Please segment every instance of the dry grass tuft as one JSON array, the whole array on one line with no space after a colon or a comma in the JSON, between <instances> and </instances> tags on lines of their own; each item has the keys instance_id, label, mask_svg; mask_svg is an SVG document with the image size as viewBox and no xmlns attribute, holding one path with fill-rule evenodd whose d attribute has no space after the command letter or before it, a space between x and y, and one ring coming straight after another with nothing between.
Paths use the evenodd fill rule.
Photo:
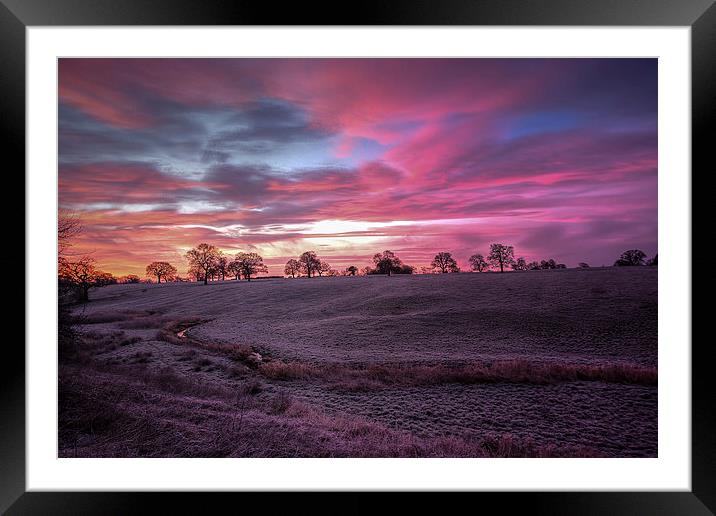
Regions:
<instances>
[{"instance_id":1,"label":"dry grass tuft","mask_svg":"<svg viewBox=\"0 0 716 516\"><path fill-rule=\"evenodd\" d=\"M304 363L292 362L288 363L277 360L260 364L258 367L259 372L268 378L272 379L281 380L307 379L313 377L320 377L322 374L319 368Z\"/></svg>"},{"instance_id":2,"label":"dry grass tuft","mask_svg":"<svg viewBox=\"0 0 716 516\"><path fill-rule=\"evenodd\" d=\"M365 366L352 366L329 364L321 366L297 362L286 362L275 360L258 366L259 372L269 379L284 380L318 379L328 383L330 388L348 392L364 392L394 386L419 386L452 383L465 384L505 382L509 383L548 384L576 381L599 381L603 382L648 385L656 385L658 380L657 369L630 364L603 364L599 365L532 362L524 360L510 360L480 363L476 362L458 365L437 364L433 365L413 364L373 364Z\"/></svg>"}]
</instances>

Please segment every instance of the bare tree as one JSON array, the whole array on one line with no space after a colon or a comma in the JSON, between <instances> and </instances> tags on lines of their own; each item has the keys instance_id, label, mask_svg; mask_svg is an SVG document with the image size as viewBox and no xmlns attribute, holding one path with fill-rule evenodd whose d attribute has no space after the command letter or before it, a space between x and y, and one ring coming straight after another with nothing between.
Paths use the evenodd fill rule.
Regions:
<instances>
[{"instance_id":1,"label":"bare tree","mask_svg":"<svg viewBox=\"0 0 716 516\"><path fill-rule=\"evenodd\" d=\"M94 287L101 287L116 284L118 283L118 279L112 274L107 272L97 271L94 282Z\"/></svg>"},{"instance_id":2,"label":"bare tree","mask_svg":"<svg viewBox=\"0 0 716 516\"><path fill-rule=\"evenodd\" d=\"M215 263L215 268L216 272L223 282L228 272L229 274L228 267L229 261L227 257L220 253L220 254Z\"/></svg>"},{"instance_id":3,"label":"bare tree","mask_svg":"<svg viewBox=\"0 0 716 516\"><path fill-rule=\"evenodd\" d=\"M146 272L147 276L157 276L157 283L161 283L161 279L165 277L165 282L173 278L177 274L177 269L167 262L161 261L156 261L149 264L146 268Z\"/></svg>"},{"instance_id":4,"label":"bare tree","mask_svg":"<svg viewBox=\"0 0 716 516\"><path fill-rule=\"evenodd\" d=\"M355 276L358 272L358 268L354 266L350 266L346 268L345 271L348 275Z\"/></svg>"},{"instance_id":5,"label":"bare tree","mask_svg":"<svg viewBox=\"0 0 716 516\"><path fill-rule=\"evenodd\" d=\"M456 261L449 252L441 252L436 254L433 260L430 265L433 269L438 270L442 273L458 272L460 270Z\"/></svg>"},{"instance_id":6,"label":"bare tree","mask_svg":"<svg viewBox=\"0 0 716 516\"><path fill-rule=\"evenodd\" d=\"M504 272L504 267L511 265L514 261L514 250L513 246L507 246L500 243L491 244L490 252L488 259L493 266L500 268L500 272Z\"/></svg>"},{"instance_id":7,"label":"bare tree","mask_svg":"<svg viewBox=\"0 0 716 516\"><path fill-rule=\"evenodd\" d=\"M200 271L203 275L203 279L205 286L208 282L208 278L219 256L219 249L211 244L202 243L186 253L186 257L190 265L190 273L196 274Z\"/></svg>"},{"instance_id":8,"label":"bare tree","mask_svg":"<svg viewBox=\"0 0 716 516\"><path fill-rule=\"evenodd\" d=\"M528 270L539 270L540 268L540 263L536 261L532 261L527 264Z\"/></svg>"},{"instance_id":9,"label":"bare tree","mask_svg":"<svg viewBox=\"0 0 716 516\"><path fill-rule=\"evenodd\" d=\"M386 250L382 253L376 253L373 257L373 261L376 267L376 272L380 274L387 274L389 277L392 273L396 273L400 272L402 266L402 262L391 250Z\"/></svg>"},{"instance_id":10,"label":"bare tree","mask_svg":"<svg viewBox=\"0 0 716 516\"><path fill-rule=\"evenodd\" d=\"M658 254L654 254L656 255L645 263L649 266L658 266Z\"/></svg>"},{"instance_id":11,"label":"bare tree","mask_svg":"<svg viewBox=\"0 0 716 516\"><path fill-rule=\"evenodd\" d=\"M195 282L204 281L206 275L203 269L198 266L198 265L194 264L189 267L187 274L189 278L193 278Z\"/></svg>"},{"instance_id":12,"label":"bare tree","mask_svg":"<svg viewBox=\"0 0 716 516\"><path fill-rule=\"evenodd\" d=\"M323 274L327 274L331 271L331 267L329 263L324 261L320 261L318 268L316 270L319 276L323 276Z\"/></svg>"},{"instance_id":13,"label":"bare tree","mask_svg":"<svg viewBox=\"0 0 716 516\"><path fill-rule=\"evenodd\" d=\"M541 260L540 265L540 269L547 270L553 269L557 268L557 263L554 259L550 259L548 260Z\"/></svg>"},{"instance_id":14,"label":"bare tree","mask_svg":"<svg viewBox=\"0 0 716 516\"><path fill-rule=\"evenodd\" d=\"M71 240L82 232L82 227L79 217L76 213L65 210L60 210L58 214L58 224L57 228L58 242L58 258L61 262L65 257L67 250L72 245Z\"/></svg>"},{"instance_id":15,"label":"bare tree","mask_svg":"<svg viewBox=\"0 0 716 516\"><path fill-rule=\"evenodd\" d=\"M589 264L585 262L580 262L578 265L579 268L590 268Z\"/></svg>"},{"instance_id":16,"label":"bare tree","mask_svg":"<svg viewBox=\"0 0 716 516\"><path fill-rule=\"evenodd\" d=\"M284 270L285 275L289 275L293 278L295 278L297 274L300 274L301 268L301 264L298 260L294 259L290 259L286 264Z\"/></svg>"},{"instance_id":17,"label":"bare tree","mask_svg":"<svg viewBox=\"0 0 716 516\"><path fill-rule=\"evenodd\" d=\"M235 256L234 261L238 264L238 268L242 276L250 282L251 277L259 273L264 273L268 272L268 267L263 262L263 258L256 253L246 253L240 252Z\"/></svg>"},{"instance_id":18,"label":"bare tree","mask_svg":"<svg viewBox=\"0 0 716 516\"><path fill-rule=\"evenodd\" d=\"M78 295L78 301L83 302L89 301L89 290L94 287L107 286L109 278L113 278L110 274L97 270L95 266L95 259L85 256L76 261L63 260L60 266L59 276L61 280L74 287Z\"/></svg>"},{"instance_id":19,"label":"bare tree","mask_svg":"<svg viewBox=\"0 0 716 516\"><path fill-rule=\"evenodd\" d=\"M58 263L58 342L61 346L72 341L76 334L72 314L67 302L73 292L79 293L77 285L72 282L67 265L67 250L72 244L72 240L81 233L82 229L79 217L76 213L61 209L58 214L58 223L57 227L58 245L57 251Z\"/></svg>"},{"instance_id":20,"label":"bare tree","mask_svg":"<svg viewBox=\"0 0 716 516\"><path fill-rule=\"evenodd\" d=\"M235 259L228 263L226 267L227 273L233 275L237 281L240 280L241 274L241 267L239 262Z\"/></svg>"},{"instance_id":21,"label":"bare tree","mask_svg":"<svg viewBox=\"0 0 716 516\"><path fill-rule=\"evenodd\" d=\"M483 272L488 269L489 265L485 260L484 256L481 254L475 254L469 257L469 261L471 265L471 270L478 272Z\"/></svg>"},{"instance_id":22,"label":"bare tree","mask_svg":"<svg viewBox=\"0 0 716 516\"><path fill-rule=\"evenodd\" d=\"M512 269L515 270L520 271L524 271L528 270L528 265L524 257L520 257L511 264Z\"/></svg>"},{"instance_id":23,"label":"bare tree","mask_svg":"<svg viewBox=\"0 0 716 516\"><path fill-rule=\"evenodd\" d=\"M320 260L314 251L307 251L300 256L298 260L300 264L302 272L306 274L309 278L317 272L317 270L320 266Z\"/></svg>"},{"instance_id":24,"label":"bare tree","mask_svg":"<svg viewBox=\"0 0 716 516\"><path fill-rule=\"evenodd\" d=\"M616 266L639 266L644 265L644 261L647 255L642 251L638 249L632 249L624 252L620 257L614 264Z\"/></svg>"}]
</instances>

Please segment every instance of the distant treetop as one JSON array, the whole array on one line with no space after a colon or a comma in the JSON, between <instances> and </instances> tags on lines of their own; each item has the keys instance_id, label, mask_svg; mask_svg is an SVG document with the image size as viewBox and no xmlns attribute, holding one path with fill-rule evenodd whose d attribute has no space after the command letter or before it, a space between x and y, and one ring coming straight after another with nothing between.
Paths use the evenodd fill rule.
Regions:
<instances>
[{"instance_id":1,"label":"distant treetop","mask_svg":"<svg viewBox=\"0 0 716 516\"><path fill-rule=\"evenodd\" d=\"M459 272L460 270L456 261L449 252L441 252L436 254L433 260L430 265L435 270L444 273Z\"/></svg>"},{"instance_id":2,"label":"distant treetop","mask_svg":"<svg viewBox=\"0 0 716 516\"><path fill-rule=\"evenodd\" d=\"M616 260L614 264L616 266L639 266L644 265L644 261L647 255L642 251L638 249L626 250L628 251L623 252L619 259Z\"/></svg>"},{"instance_id":3,"label":"distant treetop","mask_svg":"<svg viewBox=\"0 0 716 516\"><path fill-rule=\"evenodd\" d=\"M509 246L499 243L493 243L490 248L490 252L488 259L494 267L499 267L500 272L504 272L504 267L511 265L514 261L514 250L513 246Z\"/></svg>"}]
</instances>

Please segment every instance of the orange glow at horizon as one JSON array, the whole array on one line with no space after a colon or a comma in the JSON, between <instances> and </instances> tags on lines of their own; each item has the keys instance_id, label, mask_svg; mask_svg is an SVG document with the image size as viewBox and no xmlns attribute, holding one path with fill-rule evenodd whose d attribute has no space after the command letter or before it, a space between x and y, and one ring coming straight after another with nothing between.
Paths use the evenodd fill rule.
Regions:
<instances>
[{"instance_id":1,"label":"orange glow at horizon","mask_svg":"<svg viewBox=\"0 0 716 516\"><path fill-rule=\"evenodd\" d=\"M241 251L261 253L272 275L282 275L285 262L311 249L338 270L369 265L374 254L390 248L410 266L427 266L437 252L450 251L465 271L472 253L488 254L490 243L504 242L529 261L551 258L566 264L610 265L624 249L639 248L652 257L657 251L657 64L655 59L59 59L59 207L78 213L84 227L71 252L93 256L99 267L118 276L133 274L144 277L147 263L167 260L186 276L186 251L202 242L214 244L229 256Z\"/></svg>"}]
</instances>

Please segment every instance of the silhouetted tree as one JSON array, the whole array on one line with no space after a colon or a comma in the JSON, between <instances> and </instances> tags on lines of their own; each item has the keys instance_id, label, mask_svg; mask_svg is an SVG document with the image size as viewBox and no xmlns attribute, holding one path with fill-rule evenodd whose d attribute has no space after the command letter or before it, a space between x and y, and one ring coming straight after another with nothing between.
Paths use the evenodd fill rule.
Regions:
<instances>
[{"instance_id":1,"label":"silhouetted tree","mask_svg":"<svg viewBox=\"0 0 716 516\"><path fill-rule=\"evenodd\" d=\"M542 260L540 263L540 269L546 270L551 269L555 269L557 265L556 261L554 259L551 259L547 260Z\"/></svg>"},{"instance_id":2,"label":"silhouetted tree","mask_svg":"<svg viewBox=\"0 0 716 516\"><path fill-rule=\"evenodd\" d=\"M116 277L110 273L106 272L98 271L95 277L94 286L101 287L115 284L119 283Z\"/></svg>"},{"instance_id":3,"label":"silhouetted tree","mask_svg":"<svg viewBox=\"0 0 716 516\"><path fill-rule=\"evenodd\" d=\"M506 246L500 243L491 244L490 253L488 259L493 266L500 268L500 272L504 272L504 267L512 264L514 260L514 250L513 246Z\"/></svg>"},{"instance_id":4,"label":"silhouetted tree","mask_svg":"<svg viewBox=\"0 0 716 516\"><path fill-rule=\"evenodd\" d=\"M644 265L644 259L646 258L646 254L643 251L636 249L624 251L620 257L614 264L616 266L639 266Z\"/></svg>"},{"instance_id":5,"label":"silhouetted tree","mask_svg":"<svg viewBox=\"0 0 716 516\"><path fill-rule=\"evenodd\" d=\"M298 274L300 274L301 268L301 263L295 259L291 259L286 263L284 271L285 275L290 275L293 279Z\"/></svg>"},{"instance_id":6,"label":"silhouetted tree","mask_svg":"<svg viewBox=\"0 0 716 516\"><path fill-rule=\"evenodd\" d=\"M386 274L389 276L393 273L399 272L403 264L401 260L390 250L386 250L382 253L376 253L373 257L373 261L376 267L375 272L378 274Z\"/></svg>"},{"instance_id":7,"label":"silhouetted tree","mask_svg":"<svg viewBox=\"0 0 716 516\"><path fill-rule=\"evenodd\" d=\"M121 278L121 282L127 284L134 284L139 283L141 279L140 277L136 275L131 274L125 276Z\"/></svg>"},{"instance_id":8,"label":"silhouetted tree","mask_svg":"<svg viewBox=\"0 0 716 516\"><path fill-rule=\"evenodd\" d=\"M415 270L415 267L406 264L402 264L398 273L399 274L413 274Z\"/></svg>"},{"instance_id":9,"label":"silhouetted tree","mask_svg":"<svg viewBox=\"0 0 716 516\"><path fill-rule=\"evenodd\" d=\"M345 271L348 275L355 276L358 272L358 268L354 266L348 266Z\"/></svg>"},{"instance_id":10,"label":"silhouetted tree","mask_svg":"<svg viewBox=\"0 0 716 516\"><path fill-rule=\"evenodd\" d=\"M219 255L216 256L212 262L210 266L206 272L209 280L214 281L218 275L218 261L221 255L221 253L219 250Z\"/></svg>"},{"instance_id":11,"label":"silhouetted tree","mask_svg":"<svg viewBox=\"0 0 716 516\"><path fill-rule=\"evenodd\" d=\"M78 214L64 210L60 210L58 217L57 236L58 234L58 258L61 262L65 257L68 248L71 247L71 240L82 232L82 228Z\"/></svg>"},{"instance_id":12,"label":"silhouetted tree","mask_svg":"<svg viewBox=\"0 0 716 516\"><path fill-rule=\"evenodd\" d=\"M66 344L73 342L75 335L75 320L72 316L68 303L70 297L78 288L67 276L63 276L63 268L67 274L67 249L71 247L73 238L80 234L82 230L79 216L66 210L59 210L58 217L57 233L58 239L58 281L57 285L58 291L58 345L63 349Z\"/></svg>"},{"instance_id":13,"label":"silhouetted tree","mask_svg":"<svg viewBox=\"0 0 716 516\"><path fill-rule=\"evenodd\" d=\"M223 282L225 279L226 275L230 273L228 269L228 264L230 263L227 257L220 252L220 254L217 259L215 265L215 269L217 274Z\"/></svg>"},{"instance_id":14,"label":"silhouetted tree","mask_svg":"<svg viewBox=\"0 0 716 516\"><path fill-rule=\"evenodd\" d=\"M60 265L59 275L61 280L74 287L77 293L77 300L81 302L85 302L89 301L89 290L94 287L99 287L107 285L110 278L114 278L111 274L105 273L96 269L94 259L85 256L76 261L63 260Z\"/></svg>"},{"instance_id":15,"label":"silhouetted tree","mask_svg":"<svg viewBox=\"0 0 716 516\"><path fill-rule=\"evenodd\" d=\"M309 278L313 276L317 271L320 266L320 260L314 251L307 251L300 256L298 260L301 266L301 271L306 274Z\"/></svg>"},{"instance_id":16,"label":"silhouetted tree","mask_svg":"<svg viewBox=\"0 0 716 516\"><path fill-rule=\"evenodd\" d=\"M161 261L156 261L149 264L146 268L146 274L149 276L157 276L157 283L161 283L161 279L163 278L167 281L174 277L177 273L177 269L167 262Z\"/></svg>"},{"instance_id":17,"label":"silhouetted tree","mask_svg":"<svg viewBox=\"0 0 716 516\"><path fill-rule=\"evenodd\" d=\"M212 271L219 256L219 249L212 245L204 243L201 244L187 252L186 255L190 265L190 272L196 275L200 271L202 274L203 280L205 285L207 284L209 275Z\"/></svg>"},{"instance_id":18,"label":"silhouetted tree","mask_svg":"<svg viewBox=\"0 0 716 516\"><path fill-rule=\"evenodd\" d=\"M579 268L590 268L589 264L585 262L580 262L578 265Z\"/></svg>"},{"instance_id":19,"label":"silhouetted tree","mask_svg":"<svg viewBox=\"0 0 716 516\"><path fill-rule=\"evenodd\" d=\"M540 268L540 263L536 261L532 261L527 264L528 270L539 270Z\"/></svg>"},{"instance_id":20,"label":"silhouetted tree","mask_svg":"<svg viewBox=\"0 0 716 516\"><path fill-rule=\"evenodd\" d=\"M520 271L524 271L528 270L528 265L526 261L523 257L520 257L511 264L512 269L515 270Z\"/></svg>"},{"instance_id":21,"label":"silhouetted tree","mask_svg":"<svg viewBox=\"0 0 716 516\"><path fill-rule=\"evenodd\" d=\"M188 272L188 276L198 282L200 281L204 281L206 275L204 270L197 265L190 265Z\"/></svg>"},{"instance_id":22,"label":"silhouetted tree","mask_svg":"<svg viewBox=\"0 0 716 516\"><path fill-rule=\"evenodd\" d=\"M645 263L649 266L658 266L658 254L657 254L652 258L650 259Z\"/></svg>"},{"instance_id":23,"label":"silhouetted tree","mask_svg":"<svg viewBox=\"0 0 716 516\"><path fill-rule=\"evenodd\" d=\"M268 267L263 262L263 258L256 253L247 253L239 252L235 257L234 261L237 262L242 276L250 282L251 277L260 273L264 273L268 272Z\"/></svg>"},{"instance_id":24,"label":"silhouetted tree","mask_svg":"<svg viewBox=\"0 0 716 516\"><path fill-rule=\"evenodd\" d=\"M490 266L485 260L483 254L475 254L469 257L469 261L471 265L471 270L478 272L484 272Z\"/></svg>"},{"instance_id":25,"label":"silhouetted tree","mask_svg":"<svg viewBox=\"0 0 716 516\"><path fill-rule=\"evenodd\" d=\"M324 261L320 261L320 262L316 271L317 272L319 276L329 273L331 269L330 264Z\"/></svg>"},{"instance_id":26,"label":"silhouetted tree","mask_svg":"<svg viewBox=\"0 0 716 516\"><path fill-rule=\"evenodd\" d=\"M227 271L227 274L232 274L230 275L234 276L237 281L240 280L241 273L240 264L234 259L228 263L226 267Z\"/></svg>"},{"instance_id":27,"label":"silhouetted tree","mask_svg":"<svg viewBox=\"0 0 716 516\"><path fill-rule=\"evenodd\" d=\"M459 272L459 268L456 261L449 252L441 252L436 254L433 260L430 264L433 269L438 270L442 273Z\"/></svg>"}]
</instances>

